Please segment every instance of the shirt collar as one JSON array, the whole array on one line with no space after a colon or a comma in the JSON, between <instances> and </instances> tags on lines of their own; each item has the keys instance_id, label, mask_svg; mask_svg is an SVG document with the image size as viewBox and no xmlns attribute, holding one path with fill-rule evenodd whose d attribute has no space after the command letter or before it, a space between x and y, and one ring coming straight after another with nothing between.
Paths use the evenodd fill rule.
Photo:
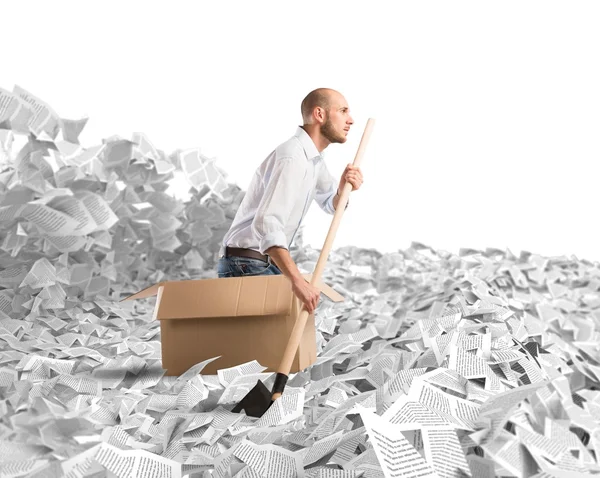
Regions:
<instances>
[{"instance_id":1,"label":"shirt collar","mask_svg":"<svg viewBox=\"0 0 600 478\"><path fill-rule=\"evenodd\" d=\"M318 159L323 159L324 155L322 151L320 154L311 137L308 134L301 126L298 126L296 132L294 136L299 140L303 148L306 155L307 160Z\"/></svg>"}]
</instances>

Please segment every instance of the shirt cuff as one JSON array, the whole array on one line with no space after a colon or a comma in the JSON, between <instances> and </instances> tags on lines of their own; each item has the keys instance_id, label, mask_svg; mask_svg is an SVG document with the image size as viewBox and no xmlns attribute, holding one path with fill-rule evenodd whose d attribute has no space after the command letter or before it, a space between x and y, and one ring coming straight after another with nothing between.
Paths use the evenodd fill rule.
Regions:
<instances>
[{"instance_id":1,"label":"shirt cuff","mask_svg":"<svg viewBox=\"0 0 600 478\"><path fill-rule=\"evenodd\" d=\"M329 211L330 214L335 214L334 201L334 199L337 193L337 191L332 195L331 195L329 200L327 204ZM348 198L348 200L346 204L345 209L346 210L349 204L350 200L350 198Z\"/></svg>"},{"instance_id":2,"label":"shirt cuff","mask_svg":"<svg viewBox=\"0 0 600 478\"><path fill-rule=\"evenodd\" d=\"M259 252L262 254L266 254L266 250L271 247L276 246L288 249L287 239L283 231L275 231L267 234L260 240L259 247Z\"/></svg>"}]
</instances>

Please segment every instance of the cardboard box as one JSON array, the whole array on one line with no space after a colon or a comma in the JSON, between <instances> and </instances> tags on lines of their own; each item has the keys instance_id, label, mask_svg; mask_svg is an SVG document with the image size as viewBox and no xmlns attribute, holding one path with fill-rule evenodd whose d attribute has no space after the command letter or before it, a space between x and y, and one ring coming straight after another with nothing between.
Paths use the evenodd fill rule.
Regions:
<instances>
[{"instance_id":1,"label":"cardboard box","mask_svg":"<svg viewBox=\"0 0 600 478\"><path fill-rule=\"evenodd\" d=\"M160 321L162 354L162 367L167 370L166 375L180 375L195 364L216 356L222 356L203 368L202 374L216 374L217 370L256 360L270 371L276 371L289 338L301 304L292 291L291 281L282 274L160 282L121 300L131 300L157 296L153 318ZM316 361L316 345L314 313L308 317L302 340L293 362L291 373L305 369ZM334 302L344 301L343 297L322 281L317 288ZM310 282L312 274L303 274L306 280Z\"/></svg>"}]
</instances>

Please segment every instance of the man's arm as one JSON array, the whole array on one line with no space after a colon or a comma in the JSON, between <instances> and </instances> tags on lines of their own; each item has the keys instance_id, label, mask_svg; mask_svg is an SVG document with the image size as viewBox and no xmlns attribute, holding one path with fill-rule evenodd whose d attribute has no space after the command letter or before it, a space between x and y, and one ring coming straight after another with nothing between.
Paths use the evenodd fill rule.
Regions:
<instances>
[{"instance_id":1,"label":"man's arm","mask_svg":"<svg viewBox=\"0 0 600 478\"><path fill-rule=\"evenodd\" d=\"M338 190L336 193L336 194L333 199L333 206L334 210L337 210L337 206L341 196L338 188ZM345 208L346 210L349 204L349 197Z\"/></svg>"},{"instance_id":2,"label":"man's arm","mask_svg":"<svg viewBox=\"0 0 600 478\"><path fill-rule=\"evenodd\" d=\"M320 290L305 280L289 253L287 239L285 232L286 226L294 207L298 201L302 188L302 180L306 171L306 163L303 158L283 158L277 161L252 224L252 229L259 239L259 251L270 255L275 263L286 277L291 281L293 294L304 304L304 306L311 314L317 306L320 294Z\"/></svg>"},{"instance_id":3,"label":"man's arm","mask_svg":"<svg viewBox=\"0 0 600 478\"><path fill-rule=\"evenodd\" d=\"M320 296L320 289L314 286L304 278L286 248L272 247L267 252L270 254L272 259L282 272L290 281L292 285L292 291L295 296L299 298L304 307L309 313L313 313L318 304Z\"/></svg>"},{"instance_id":4,"label":"man's arm","mask_svg":"<svg viewBox=\"0 0 600 478\"><path fill-rule=\"evenodd\" d=\"M287 248L274 246L269 248L266 252L272 259L275 264L282 272L282 273L292 281L297 280L304 280L304 279L296 264L292 258ZM336 193L333 200L333 208L336 209L340 198L339 193Z\"/></svg>"},{"instance_id":5,"label":"man's arm","mask_svg":"<svg viewBox=\"0 0 600 478\"><path fill-rule=\"evenodd\" d=\"M315 192L315 200L323 211L329 214L334 214L340 198L339 188L338 190L339 181L335 180L327 168L326 164L323 163L321 166L318 179L316 183ZM350 201L349 198L346 204L346 209L350 202Z\"/></svg>"},{"instance_id":6,"label":"man's arm","mask_svg":"<svg viewBox=\"0 0 600 478\"><path fill-rule=\"evenodd\" d=\"M283 274L293 282L299 280L304 280L303 276L291 256L288 249L275 246L270 248L266 251L268 255L270 255L273 261Z\"/></svg>"},{"instance_id":7,"label":"man's arm","mask_svg":"<svg viewBox=\"0 0 600 478\"><path fill-rule=\"evenodd\" d=\"M280 158L276 162L251 226L252 231L259 239L259 252L263 254L271 247L276 246L284 248L288 247L287 238L285 234L286 225L292 211L299 199L301 192L302 179L306 171L306 165L302 159L286 158Z\"/></svg>"}]
</instances>

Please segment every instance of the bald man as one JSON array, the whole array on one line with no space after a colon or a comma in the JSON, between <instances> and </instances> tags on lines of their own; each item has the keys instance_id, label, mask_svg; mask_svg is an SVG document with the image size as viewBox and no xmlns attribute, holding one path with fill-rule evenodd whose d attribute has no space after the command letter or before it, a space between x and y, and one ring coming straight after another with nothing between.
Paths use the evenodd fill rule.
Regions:
<instances>
[{"instance_id":1,"label":"bald man","mask_svg":"<svg viewBox=\"0 0 600 478\"><path fill-rule=\"evenodd\" d=\"M344 143L353 122L347 102L339 92L326 88L320 88L310 92L302 101L301 110L304 125L298 127L293 137L278 146L261 164L256 170L229 230L223 239L217 270L219 278L258 275L284 274L292 283L292 290L310 313L314 312L319 300L320 291L304 279L288 251L313 198L325 213L334 215L345 182L351 182L353 191L359 189L363 181L362 173L358 167L348 164L337 183L330 174L323 159L323 151L332 143Z\"/></svg>"}]
</instances>

